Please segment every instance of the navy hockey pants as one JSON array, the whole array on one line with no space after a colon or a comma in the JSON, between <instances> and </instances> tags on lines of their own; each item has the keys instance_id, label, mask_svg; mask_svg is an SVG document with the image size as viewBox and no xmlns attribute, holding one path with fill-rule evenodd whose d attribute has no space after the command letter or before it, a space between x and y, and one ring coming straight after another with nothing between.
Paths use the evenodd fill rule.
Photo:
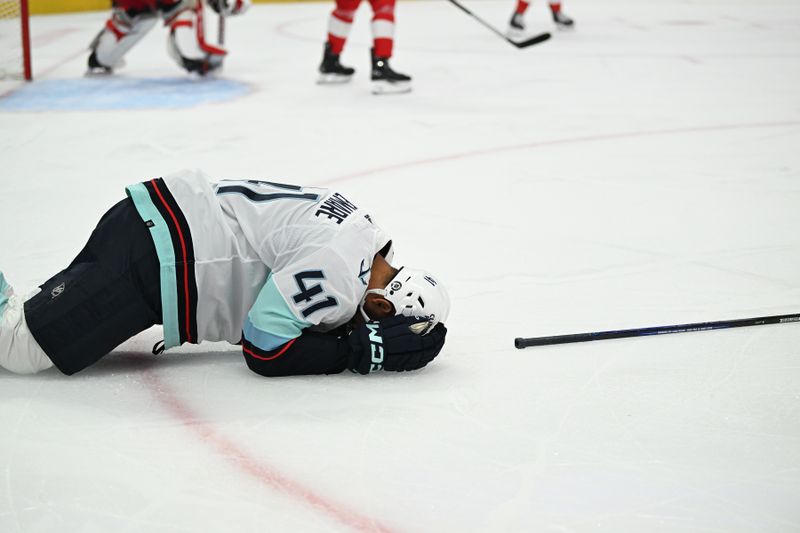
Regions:
<instances>
[{"instance_id":1,"label":"navy hockey pants","mask_svg":"<svg viewBox=\"0 0 800 533\"><path fill-rule=\"evenodd\" d=\"M160 291L159 262L150 233L130 199L126 198L111 208L101 219L84 248L68 267L43 284L39 293L25 303L25 315L29 328L37 342L59 370L68 376L94 363L130 337L162 321Z\"/></svg>"}]
</instances>

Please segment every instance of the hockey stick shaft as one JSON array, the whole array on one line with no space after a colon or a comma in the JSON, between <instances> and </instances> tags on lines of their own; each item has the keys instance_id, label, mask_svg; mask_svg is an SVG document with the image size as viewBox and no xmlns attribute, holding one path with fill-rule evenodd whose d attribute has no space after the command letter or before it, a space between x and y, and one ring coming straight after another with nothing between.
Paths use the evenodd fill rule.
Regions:
<instances>
[{"instance_id":1,"label":"hockey stick shaft","mask_svg":"<svg viewBox=\"0 0 800 533\"><path fill-rule=\"evenodd\" d=\"M513 45L519 48L522 48L548 40L552 36L548 33L542 33L524 41L517 42L509 38L502 32L483 20L472 12L467 8L455 0L447 0L452 4L461 10L494 33Z\"/></svg>"},{"instance_id":2,"label":"hockey stick shaft","mask_svg":"<svg viewBox=\"0 0 800 533\"><path fill-rule=\"evenodd\" d=\"M532 346L550 345L611 339L681 333L740 327L796 322L800 322L800 314L787 314L752 318L662 326L572 334L529 338L515 338L515 347L521 349Z\"/></svg>"},{"instance_id":3,"label":"hockey stick shaft","mask_svg":"<svg viewBox=\"0 0 800 533\"><path fill-rule=\"evenodd\" d=\"M224 46L225 42L225 17L220 14L218 18L218 43L220 47Z\"/></svg>"}]
</instances>

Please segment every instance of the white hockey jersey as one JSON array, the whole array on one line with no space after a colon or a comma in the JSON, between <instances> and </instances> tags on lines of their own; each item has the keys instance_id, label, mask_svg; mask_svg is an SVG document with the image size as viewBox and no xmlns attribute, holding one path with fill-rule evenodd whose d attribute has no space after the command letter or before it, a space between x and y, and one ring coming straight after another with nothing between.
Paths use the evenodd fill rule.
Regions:
<instances>
[{"instance_id":1,"label":"white hockey jersey","mask_svg":"<svg viewBox=\"0 0 800 533\"><path fill-rule=\"evenodd\" d=\"M144 222L149 228L160 260L162 313L166 348L189 342L225 340L237 344L243 337L252 345L264 351L271 351L298 337L306 327L325 332L348 322L356 313L369 281L373 257L380 251L391 259L390 239L371 219L369 215L335 190L303 187L253 180L211 182L210 178L199 171L183 171L165 177L130 186L127 190Z\"/></svg>"}]
</instances>

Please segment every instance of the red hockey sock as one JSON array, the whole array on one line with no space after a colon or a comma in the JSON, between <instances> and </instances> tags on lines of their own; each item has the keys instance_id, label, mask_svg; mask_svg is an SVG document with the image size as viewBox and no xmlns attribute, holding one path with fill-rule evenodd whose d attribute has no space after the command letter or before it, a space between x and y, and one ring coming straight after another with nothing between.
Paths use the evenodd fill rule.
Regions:
<instances>
[{"instance_id":1,"label":"red hockey sock","mask_svg":"<svg viewBox=\"0 0 800 533\"><path fill-rule=\"evenodd\" d=\"M530 3L524 0L517 0L517 4L515 12L516 13L521 15L524 14L527 9Z\"/></svg>"},{"instance_id":2,"label":"red hockey sock","mask_svg":"<svg viewBox=\"0 0 800 533\"><path fill-rule=\"evenodd\" d=\"M331 46L331 52L336 55L340 55L342 53L346 40L343 38L335 36L329 33L328 36L328 41Z\"/></svg>"},{"instance_id":3,"label":"red hockey sock","mask_svg":"<svg viewBox=\"0 0 800 533\"><path fill-rule=\"evenodd\" d=\"M374 51L376 57L385 58L389 58L392 56L393 48L393 40L384 38L375 38L374 41Z\"/></svg>"},{"instance_id":4,"label":"red hockey sock","mask_svg":"<svg viewBox=\"0 0 800 533\"><path fill-rule=\"evenodd\" d=\"M395 20L394 15L395 0L370 0L374 15L371 24L374 47L374 52L377 57L388 58L392 56Z\"/></svg>"},{"instance_id":5,"label":"red hockey sock","mask_svg":"<svg viewBox=\"0 0 800 533\"><path fill-rule=\"evenodd\" d=\"M337 3L337 8L332 12L329 18L328 29L328 41L330 44L331 52L336 55L340 55L342 51L350 31L356 8L350 9L339 8Z\"/></svg>"},{"instance_id":6,"label":"red hockey sock","mask_svg":"<svg viewBox=\"0 0 800 533\"><path fill-rule=\"evenodd\" d=\"M560 2L554 2L556 3L551 2L550 5L551 11L554 13L559 13L561 10L561 6Z\"/></svg>"}]
</instances>

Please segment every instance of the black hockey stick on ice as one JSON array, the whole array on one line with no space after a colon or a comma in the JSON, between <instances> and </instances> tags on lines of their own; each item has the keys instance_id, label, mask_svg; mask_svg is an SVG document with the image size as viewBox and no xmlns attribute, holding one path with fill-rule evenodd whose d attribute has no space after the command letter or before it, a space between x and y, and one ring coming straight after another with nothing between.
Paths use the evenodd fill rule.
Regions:
<instances>
[{"instance_id":1,"label":"black hockey stick on ice","mask_svg":"<svg viewBox=\"0 0 800 533\"><path fill-rule=\"evenodd\" d=\"M546 32L534 36L523 41L515 41L509 38L499 30L495 28L477 16L464 6L455 0L448 0L448 1L483 25L502 38L518 48L525 48L529 46L541 43L551 38L551 34Z\"/></svg>"},{"instance_id":2,"label":"black hockey stick on ice","mask_svg":"<svg viewBox=\"0 0 800 533\"><path fill-rule=\"evenodd\" d=\"M528 338L515 338L515 347L521 349L532 346L550 345L611 339L691 332L770 324L775 324L795 322L800 322L800 314L790 314L741 319L663 326L573 334Z\"/></svg>"}]
</instances>

